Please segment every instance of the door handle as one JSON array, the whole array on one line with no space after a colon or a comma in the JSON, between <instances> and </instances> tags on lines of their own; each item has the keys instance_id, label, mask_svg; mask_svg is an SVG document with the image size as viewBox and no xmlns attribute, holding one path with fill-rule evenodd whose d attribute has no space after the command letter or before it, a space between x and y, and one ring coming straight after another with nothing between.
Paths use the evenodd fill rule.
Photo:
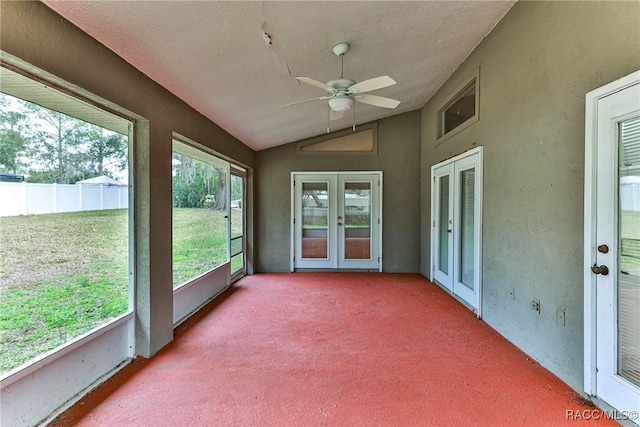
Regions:
<instances>
[{"instance_id":1,"label":"door handle","mask_svg":"<svg viewBox=\"0 0 640 427\"><path fill-rule=\"evenodd\" d=\"M604 265L598 266L595 264L591 267L591 271L595 274L608 275L609 271L608 267Z\"/></svg>"},{"instance_id":2,"label":"door handle","mask_svg":"<svg viewBox=\"0 0 640 427\"><path fill-rule=\"evenodd\" d=\"M342 223L338 223L338 226L342 226Z\"/></svg>"}]
</instances>

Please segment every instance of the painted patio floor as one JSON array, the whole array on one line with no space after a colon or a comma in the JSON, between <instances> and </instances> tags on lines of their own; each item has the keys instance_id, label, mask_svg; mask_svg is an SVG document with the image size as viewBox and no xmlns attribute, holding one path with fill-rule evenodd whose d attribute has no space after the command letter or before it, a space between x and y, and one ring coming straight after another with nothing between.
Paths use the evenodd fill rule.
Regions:
<instances>
[{"instance_id":1,"label":"painted patio floor","mask_svg":"<svg viewBox=\"0 0 640 427\"><path fill-rule=\"evenodd\" d=\"M259 274L243 278L228 291L176 330L176 339L150 360L137 360L64 413L52 425L91 426L397 426L616 425L615 421L572 420L568 414L588 415L593 409L575 391L526 355L437 286L416 274L336 273L299 273L295 274Z\"/></svg>"}]
</instances>

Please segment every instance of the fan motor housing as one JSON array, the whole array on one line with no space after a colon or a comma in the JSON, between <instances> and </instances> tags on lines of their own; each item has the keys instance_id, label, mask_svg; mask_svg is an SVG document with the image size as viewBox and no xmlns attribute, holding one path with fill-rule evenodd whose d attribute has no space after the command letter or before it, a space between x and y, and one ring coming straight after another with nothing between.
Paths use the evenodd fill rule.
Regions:
<instances>
[{"instance_id":1,"label":"fan motor housing","mask_svg":"<svg viewBox=\"0 0 640 427\"><path fill-rule=\"evenodd\" d=\"M356 84L356 82L352 80L348 79L333 79L328 82L327 85L333 88L337 92L343 91L347 91L348 88Z\"/></svg>"}]
</instances>

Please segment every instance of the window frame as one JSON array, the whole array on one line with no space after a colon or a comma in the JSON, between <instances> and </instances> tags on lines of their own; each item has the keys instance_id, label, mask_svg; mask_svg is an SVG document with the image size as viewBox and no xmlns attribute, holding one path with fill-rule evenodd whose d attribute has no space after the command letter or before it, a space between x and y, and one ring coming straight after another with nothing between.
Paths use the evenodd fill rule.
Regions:
<instances>
[{"instance_id":1,"label":"window frame","mask_svg":"<svg viewBox=\"0 0 640 427\"><path fill-rule=\"evenodd\" d=\"M148 249L143 242L144 234L136 225L145 220L138 209L139 200L134 204L136 185L146 171L136 163L147 148L148 134L148 122L146 118L10 54L0 50L0 67L17 74L28 80L31 84L54 91L62 97L71 98L76 102L127 121L127 154L129 187L128 228L128 266L129 270L128 289L128 306L126 312L88 331L45 353L35 357L21 365L0 375L0 388L7 391L7 401L3 401L3 409L22 407L36 393L40 393L40 402L37 408L30 410L28 416L35 420L51 416L64 405L75 401L105 375L109 375L127 364L137 354L136 323L140 306L136 297L139 285L149 274L138 267L141 260L139 253ZM52 108L44 102L35 103L107 129L115 130L103 124L59 108ZM8 90L2 90L6 94L34 102L31 98ZM69 378L62 390L55 380L62 375ZM93 360L91 364L82 363L87 359ZM16 414L7 412L8 418ZM111 349L107 353L104 348Z\"/></svg>"},{"instance_id":2,"label":"window frame","mask_svg":"<svg viewBox=\"0 0 640 427\"><path fill-rule=\"evenodd\" d=\"M475 72L454 89L441 105L436 114L436 140L435 144L437 145L443 142L479 121L480 115L479 109L480 101L480 70L478 67ZM445 124L445 112L454 104L463 97L463 96L473 85L475 88L474 115L448 132L444 132Z\"/></svg>"}]
</instances>

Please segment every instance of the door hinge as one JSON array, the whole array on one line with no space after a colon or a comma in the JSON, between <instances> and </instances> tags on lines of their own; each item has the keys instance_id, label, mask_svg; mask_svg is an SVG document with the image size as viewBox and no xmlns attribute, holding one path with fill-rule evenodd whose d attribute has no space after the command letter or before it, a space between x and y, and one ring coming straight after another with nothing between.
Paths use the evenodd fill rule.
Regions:
<instances>
[{"instance_id":1,"label":"door hinge","mask_svg":"<svg viewBox=\"0 0 640 427\"><path fill-rule=\"evenodd\" d=\"M380 257L378 257L378 263L380 263L382 258Z\"/></svg>"},{"instance_id":2,"label":"door hinge","mask_svg":"<svg viewBox=\"0 0 640 427\"><path fill-rule=\"evenodd\" d=\"M293 260L294 264L295 263L295 259L296 260L294 255Z\"/></svg>"},{"instance_id":3,"label":"door hinge","mask_svg":"<svg viewBox=\"0 0 640 427\"><path fill-rule=\"evenodd\" d=\"M381 223L379 217L378 220L378 224L380 224Z\"/></svg>"},{"instance_id":4,"label":"door hinge","mask_svg":"<svg viewBox=\"0 0 640 427\"><path fill-rule=\"evenodd\" d=\"M433 227L437 226L436 225L435 219L433 222Z\"/></svg>"},{"instance_id":5,"label":"door hinge","mask_svg":"<svg viewBox=\"0 0 640 427\"><path fill-rule=\"evenodd\" d=\"M380 179L379 181L378 179L378 185L380 188L381 183Z\"/></svg>"},{"instance_id":6,"label":"door hinge","mask_svg":"<svg viewBox=\"0 0 640 427\"><path fill-rule=\"evenodd\" d=\"M296 223L296 219L294 217L293 222L294 225Z\"/></svg>"}]
</instances>

